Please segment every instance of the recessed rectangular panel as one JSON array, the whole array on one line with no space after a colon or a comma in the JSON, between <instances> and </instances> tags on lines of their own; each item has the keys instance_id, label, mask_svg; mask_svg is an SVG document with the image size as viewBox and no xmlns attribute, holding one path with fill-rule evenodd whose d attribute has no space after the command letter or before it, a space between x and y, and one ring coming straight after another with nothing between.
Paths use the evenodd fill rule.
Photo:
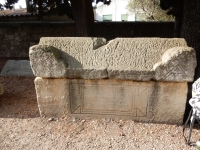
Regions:
<instances>
[{"instance_id":1,"label":"recessed rectangular panel","mask_svg":"<svg viewBox=\"0 0 200 150\"><path fill-rule=\"evenodd\" d=\"M115 83L117 82L111 84L99 83L92 83L88 82L82 84L72 83L70 90L71 108L72 113L79 114L88 114L111 115L123 115L144 117L147 115L147 111L149 95L150 86L145 86L141 84L136 84L130 85L131 82Z\"/></svg>"},{"instance_id":2,"label":"recessed rectangular panel","mask_svg":"<svg viewBox=\"0 0 200 150\"><path fill-rule=\"evenodd\" d=\"M101 113L122 113L124 112L131 113L134 103L133 97L134 91L134 89L129 88L121 86L114 86L100 85L96 86L88 85L83 85L82 88L82 112L95 112L97 111Z\"/></svg>"}]
</instances>

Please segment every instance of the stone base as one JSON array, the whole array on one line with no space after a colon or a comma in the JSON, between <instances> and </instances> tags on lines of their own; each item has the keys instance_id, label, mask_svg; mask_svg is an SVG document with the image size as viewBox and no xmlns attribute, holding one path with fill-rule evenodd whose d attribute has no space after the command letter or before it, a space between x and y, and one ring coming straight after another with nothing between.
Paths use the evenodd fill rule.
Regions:
<instances>
[{"instance_id":1,"label":"stone base","mask_svg":"<svg viewBox=\"0 0 200 150\"><path fill-rule=\"evenodd\" d=\"M121 80L114 80L106 79L94 80L72 79L45 79L38 77L35 80L35 84L37 96L39 111L41 116L52 117L60 117L68 115L73 115L83 117L98 117L126 119L132 119L137 121L154 122L162 123L181 124L183 119L185 108L187 92L187 82L156 82L152 81L148 82L137 82Z\"/></svg>"}]
</instances>

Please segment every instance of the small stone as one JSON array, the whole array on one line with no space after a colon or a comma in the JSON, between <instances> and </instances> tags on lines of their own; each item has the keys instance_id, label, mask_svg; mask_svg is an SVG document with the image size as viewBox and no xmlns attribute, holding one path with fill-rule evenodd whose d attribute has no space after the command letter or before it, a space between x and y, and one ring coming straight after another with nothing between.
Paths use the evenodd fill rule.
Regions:
<instances>
[{"instance_id":1,"label":"small stone","mask_svg":"<svg viewBox=\"0 0 200 150\"><path fill-rule=\"evenodd\" d=\"M75 122L76 120L76 118L73 118L72 121Z\"/></svg>"},{"instance_id":2,"label":"small stone","mask_svg":"<svg viewBox=\"0 0 200 150\"><path fill-rule=\"evenodd\" d=\"M49 121L55 121L55 118L52 117L47 120Z\"/></svg>"},{"instance_id":3,"label":"small stone","mask_svg":"<svg viewBox=\"0 0 200 150\"><path fill-rule=\"evenodd\" d=\"M119 134L122 136L127 136L123 133Z\"/></svg>"},{"instance_id":4,"label":"small stone","mask_svg":"<svg viewBox=\"0 0 200 150\"><path fill-rule=\"evenodd\" d=\"M86 120L82 120L81 123L84 123L85 121Z\"/></svg>"}]
</instances>

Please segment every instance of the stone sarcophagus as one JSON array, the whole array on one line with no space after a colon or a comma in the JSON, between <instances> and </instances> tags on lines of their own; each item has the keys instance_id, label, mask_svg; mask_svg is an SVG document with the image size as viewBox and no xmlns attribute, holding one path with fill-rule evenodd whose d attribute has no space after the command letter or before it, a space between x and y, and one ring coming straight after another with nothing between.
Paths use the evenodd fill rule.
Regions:
<instances>
[{"instance_id":1,"label":"stone sarcophagus","mask_svg":"<svg viewBox=\"0 0 200 150\"><path fill-rule=\"evenodd\" d=\"M89 38L67 37L45 37L40 39L39 44L31 47L29 52L31 65L34 75L37 76L35 80L35 85L37 96L38 105L41 116L58 117L69 115L88 117L100 117L124 119L131 119L139 121L156 122L164 123L181 124L182 122L185 109L187 93L187 82L193 81L194 72L196 65L196 58L194 49L188 46L184 39L172 38L118 38L108 42L103 38Z\"/></svg>"}]
</instances>

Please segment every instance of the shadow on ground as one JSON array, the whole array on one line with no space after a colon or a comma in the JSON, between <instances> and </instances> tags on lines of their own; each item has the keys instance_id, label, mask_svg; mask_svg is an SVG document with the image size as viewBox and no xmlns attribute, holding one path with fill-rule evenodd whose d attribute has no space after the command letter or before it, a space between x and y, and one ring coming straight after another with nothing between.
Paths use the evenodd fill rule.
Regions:
<instances>
[{"instance_id":1,"label":"shadow on ground","mask_svg":"<svg viewBox=\"0 0 200 150\"><path fill-rule=\"evenodd\" d=\"M37 101L36 96L34 84L34 77L0 77L0 80L3 86L4 90L4 91L3 95L0 95L0 118L32 118L39 117L39 113L37 105Z\"/></svg>"}]
</instances>

